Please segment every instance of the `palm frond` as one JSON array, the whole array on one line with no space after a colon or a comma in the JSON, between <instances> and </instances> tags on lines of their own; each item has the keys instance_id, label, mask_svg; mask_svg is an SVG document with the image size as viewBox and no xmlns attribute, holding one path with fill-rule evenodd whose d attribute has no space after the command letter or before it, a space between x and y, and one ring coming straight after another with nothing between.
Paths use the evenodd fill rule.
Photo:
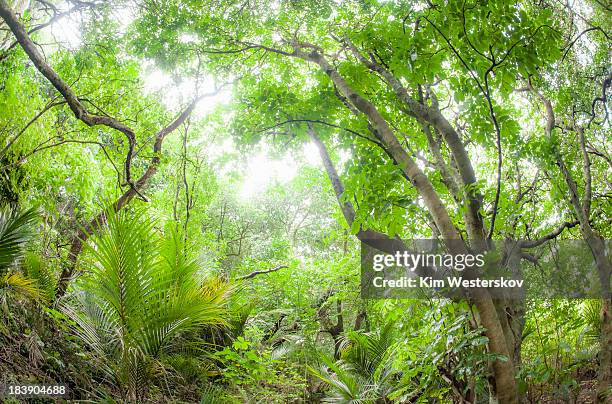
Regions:
<instances>
[{"instance_id":1,"label":"palm frond","mask_svg":"<svg viewBox=\"0 0 612 404\"><path fill-rule=\"evenodd\" d=\"M330 386L333 393L326 400L327 402L366 403L375 402L380 399L385 400L395 394L399 394L408 387L398 382L402 379L401 372L394 367L394 349L398 344L392 323L387 323L377 332L351 331L345 335L341 344L341 359L335 362L329 356L319 355L322 365L317 369L309 367L310 372Z\"/></svg>"},{"instance_id":2,"label":"palm frond","mask_svg":"<svg viewBox=\"0 0 612 404\"><path fill-rule=\"evenodd\" d=\"M600 299L588 299L583 302L582 309L582 319L584 323L584 328L580 336L580 339L588 343L594 344L599 341L601 333L601 313L602 303Z\"/></svg>"},{"instance_id":3,"label":"palm frond","mask_svg":"<svg viewBox=\"0 0 612 404\"><path fill-rule=\"evenodd\" d=\"M340 361L336 362L330 357L326 355L319 356L323 364L317 368L307 366L308 371L316 377L325 382L332 390L332 394L327 397L324 401L338 403L371 403L375 402L375 390L369 380L356 372L347 364Z\"/></svg>"},{"instance_id":4,"label":"palm frond","mask_svg":"<svg viewBox=\"0 0 612 404\"><path fill-rule=\"evenodd\" d=\"M200 404L217 404L221 403L228 402L227 398L223 390L219 388L212 384L210 384L202 389L202 393L200 401Z\"/></svg>"},{"instance_id":5,"label":"palm frond","mask_svg":"<svg viewBox=\"0 0 612 404\"><path fill-rule=\"evenodd\" d=\"M347 334L342 353L342 359L353 364L361 373L368 376L372 376L376 370L386 358L396 343L392 324L389 323L384 325L378 333L358 331L352 331Z\"/></svg>"},{"instance_id":6,"label":"palm frond","mask_svg":"<svg viewBox=\"0 0 612 404\"><path fill-rule=\"evenodd\" d=\"M16 272L12 272L4 275L0 280L0 290L3 295L13 294L23 296L35 300L40 301L44 300L44 292L39 289L35 280L28 278L21 274Z\"/></svg>"},{"instance_id":7,"label":"palm frond","mask_svg":"<svg viewBox=\"0 0 612 404\"><path fill-rule=\"evenodd\" d=\"M34 281L40 290L41 294L46 301L52 301L56 293L57 280L52 271L46 263L44 263L39 255L32 253L27 253L24 258L23 269L25 276Z\"/></svg>"},{"instance_id":8,"label":"palm frond","mask_svg":"<svg viewBox=\"0 0 612 404\"><path fill-rule=\"evenodd\" d=\"M141 212L135 214L119 213L108 213L104 229L97 235L91 237L85 252L84 265L86 272L75 285L77 292L64 306L64 311L76 324L75 332L101 357L105 357L111 363L109 368L119 386L123 388L129 397L141 396L148 382L161 367L156 365L163 354L178 350L180 344L191 344L184 338L190 332L205 326L227 326L227 301L234 290L232 285L218 278L205 278L203 269L189 255L182 238L172 234L164 240L154 229L154 223Z\"/></svg>"},{"instance_id":9,"label":"palm frond","mask_svg":"<svg viewBox=\"0 0 612 404\"><path fill-rule=\"evenodd\" d=\"M0 207L0 274L4 273L11 265L16 263L23 257L25 244L30 240L33 234L33 225L38 217L35 209L26 210L21 212L7 205Z\"/></svg>"}]
</instances>

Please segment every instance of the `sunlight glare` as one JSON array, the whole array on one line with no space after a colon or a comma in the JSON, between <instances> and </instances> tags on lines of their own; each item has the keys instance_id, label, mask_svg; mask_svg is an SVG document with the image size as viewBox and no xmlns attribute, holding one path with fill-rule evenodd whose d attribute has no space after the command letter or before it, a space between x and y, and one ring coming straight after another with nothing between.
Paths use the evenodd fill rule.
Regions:
<instances>
[{"instance_id":1,"label":"sunlight glare","mask_svg":"<svg viewBox=\"0 0 612 404\"><path fill-rule=\"evenodd\" d=\"M298 171L298 166L294 158L288 155L280 159L271 159L266 147L260 152L254 155L247 163L246 172L246 176L242 184L239 194L241 199L248 200L253 198L263 192L275 183L285 184L295 177Z\"/></svg>"},{"instance_id":2,"label":"sunlight glare","mask_svg":"<svg viewBox=\"0 0 612 404\"><path fill-rule=\"evenodd\" d=\"M148 94L159 93L162 95L162 101L167 108L172 109L177 109L191 101L195 97L196 87L199 94L212 94L217 90L215 80L210 76L204 76L199 79L199 86L197 80L191 77L175 80L168 74L156 68L150 64L149 68L145 69L144 84L144 89ZM198 103L193 114L196 119L201 118L214 110L217 106L229 104L232 97L231 86L226 86L215 94L203 97Z\"/></svg>"},{"instance_id":3,"label":"sunlight glare","mask_svg":"<svg viewBox=\"0 0 612 404\"><path fill-rule=\"evenodd\" d=\"M317 166L321 165L321 160L319 152L317 146L312 142L307 142L303 147L302 153L307 164L311 166Z\"/></svg>"}]
</instances>

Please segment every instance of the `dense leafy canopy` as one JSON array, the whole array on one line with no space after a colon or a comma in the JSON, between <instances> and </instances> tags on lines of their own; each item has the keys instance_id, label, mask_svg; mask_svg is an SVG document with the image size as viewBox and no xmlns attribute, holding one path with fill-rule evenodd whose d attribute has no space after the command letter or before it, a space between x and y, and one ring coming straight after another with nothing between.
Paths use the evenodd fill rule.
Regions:
<instances>
[{"instance_id":1,"label":"dense leafy canopy","mask_svg":"<svg viewBox=\"0 0 612 404\"><path fill-rule=\"evenodd\" d=\"M0 1L0 305L1 383L67 383L72 399L173 402L483 402L490 397L501 403L584 400L588 395L604 403L610 393L612 354L609 239L610 219L610 6L598 0L580 2L483 0L412 1L236 0ZM436 238L453 251L452 239L462 239L471 251L488 251L492 240L522 240L520 258L545 278L533 281L543 289L555 270L539 261L544 250L565 239L583 239L596 266L593 276L608 295L602 299L545 300L532 293L524 299L493 299L486 290L464 299L370 300L360 296L360 242L375 239L396 243L417 238Z\"/></svg>"}]
</instances>

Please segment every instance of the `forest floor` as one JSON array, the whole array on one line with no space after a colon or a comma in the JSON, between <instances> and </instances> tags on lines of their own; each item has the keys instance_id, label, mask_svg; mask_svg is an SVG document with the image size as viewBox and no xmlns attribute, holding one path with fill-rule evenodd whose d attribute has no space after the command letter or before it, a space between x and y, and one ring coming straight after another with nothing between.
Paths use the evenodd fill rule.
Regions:
<instances>
[{"instance_id":1,"label":"forest floor","mask_svg":"<svg viewBox=\"0 0 612 404\"><path fill-rule=\"evenodd\" d=\"M597 380L584 380L579 382L580 387L576 396L572 394L571 399L562 399L553 395L544 393L535 399L531 398L530 402L545 404L565 404L569 403L576 404L591 404L595 403L594 397L595 397L596 386ZM612 404L612 399L607 403Z\"/></svg>"}]
</instances>

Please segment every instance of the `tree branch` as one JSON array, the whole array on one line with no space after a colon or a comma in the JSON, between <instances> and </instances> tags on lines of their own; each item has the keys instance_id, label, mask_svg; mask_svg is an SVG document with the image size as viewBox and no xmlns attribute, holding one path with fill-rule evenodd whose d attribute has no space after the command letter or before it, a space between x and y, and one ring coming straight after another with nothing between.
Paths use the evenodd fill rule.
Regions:
<instances>
[{"instance_id":1,"label":"tree branch","mask_svg":"<svg viewBox=\"0 0 612 404\"><path fill-rule=\"evenodd\" d=\"M282 122L276 124L270 127L265 128L258 131L259 132L265 132L283 125L290 123L315 123L324 125L342 130L373 143L380 147L384 146L377 140L372 138L348 128L333 124L322 120L300 119L289 119Z\"/></svg>"},{"instance_id":2,"label":"tree branch","mask_svg":"<svg viewBox=\"0 0 612 404\"><path fill-rule=\"evenodd\" d=\"M457 132L441 113L435 104L429 108L412 98L399 80L388 70L374 61L366 59L347 36L343 41L357 59L372 71L380 74L399 99L408 107L407 113L421 121L430 123L441 133L452 154L464 185L468 186L476 182L474 170L464 145ZM472 240L484 239L484 231L480 214L481 196L474 192L468 192L469 202L469 211L466 211L466 222Z\"/></svg>"},{"instance_id":3,"label":"tree branch","mask_svg":"<svg viewBox=\"0 0 612 404\"><path fill-rule=\"evenodd\" d=\"M50 102L29 121L7 144L0 152L0 160L4 156L11 146L24 134L26 130L40 118L43 114L49 110L54 107L65 103L65 100L60 102Z\"/></svg>"},{"instance_id":4,"label":"tree branch","mask_svg":"<svg viewBox=\"0 0 612 404\"><path fill-rule=\"evenodd\" d=\"M236 278L238 280L242 280L251 279L259 275L274 272L284 268L288 268L288 266L286 265L281 265L270 269L254 271L246 275Z\"/></svg>"},{"instance_id":5,"label":"tree branch","mask_svg":"<svg viewBox=\"0 0 612 404\"><path fill-rule=\"evenodd\" d=\"M111 207L113 211L118 212L136 196L147 184L150 178L157 172L161 159L162 144L166 136L178 128L190 115L198 102L203 96L197 98L167 126L156 133L153 149L153 156L144 174L135 182L134 187L130 188L125 192L115 201ZM69 263L63 269L58 282L56 296L59 298L65 294L68 284L74 273L78 257L82 249L83 245L92 233L98 230L105 222L105 211L102 211L92 220L78 231L71 241L71 247L68 255Z\"/></svg>"},{"instance_id":6,"label":"tree branch","mask_svg":"<svg viewBox=\"0 0 612 404\"><path fill-rule=\"evenodd\" d=\"M562 233L564 229L568 228L568 229L576 226L581 223L578 221L571 222L565 222L552 232L538 239L529 241L525 241L521 242L520 247L523 248L531 248L539 246L550 240L554 239Z\"/></svg>"},{"instance_id":7,"label":"tree branch","mask_svg":"<svg viewBox=\"0 0 612 404\"><path fill-rule=\"evenodd\" d=\"M294 56L316 64L330 77L341 93L362 113L366 116L375 129L380 141L385 147L386 152L400 168L405 176L417 189L445 240L457 240L461 238L450 217L446 208L427 177L408 153L403 148L388 123L373 104L364 98L351 88L346 81L329 63L314 45L294 43ZM302 48L315 49L306 53Z\"/></svg>"},{"instance_id":8,"label":"tree branch","mask_svg":"<svg viewBox=\"0 0 612 404\"><path fill-rule=\"evenodd\" d=\"M87 7L94 7L100 5L96 3L77 2L77 5L68 10L64 12L59 12L55 6L50 3L38 1L47 5L52 9L53 15L45 22L34 27L27 31L28 35L30 35L51 25L64 17L69 15L76 11L79 11ZM0 56L0 61L1 61L7 58L9 54L9 51L19 44L19 41L14 41L8 46Z\"/></svg>"},{"instance_id":9,"label":"tree branch","mask_svg":"<svg viewBox=\"0 0 612 404\"><path fill-rule=\"evenodd\" d=\"M592 31L601 31L609 42L610 38L606 32L605 30L598 26L593 26L595 27L590 27L584 30L578 35L576 37L566 48L566 49L561 60L561 62L563 62L567 56L569 52L576 42L585 34Z\"/></svg>"},{"instance_id":10,"label":"tree branch","mask_svg":"<svg viewBox=\"0 0 612 404\"><path fill-rule=\"evenodd\" d=\"M125 162L125 170L126 182L132 189L136 188L131 179L131 164L136 140L134 130L113 117L96 115L89 112L81 102L70 86L66 83L61 78L46 61L39 51L22 24L20 23L10 7L5 0L0 0L0 15L12 31L17 40L37 69L56 89L63 97L74 114L76 118L80 120L90 127L100 125L114 129L124 134L128 141L128 149Z\"/></svg>"}]
</instances>

